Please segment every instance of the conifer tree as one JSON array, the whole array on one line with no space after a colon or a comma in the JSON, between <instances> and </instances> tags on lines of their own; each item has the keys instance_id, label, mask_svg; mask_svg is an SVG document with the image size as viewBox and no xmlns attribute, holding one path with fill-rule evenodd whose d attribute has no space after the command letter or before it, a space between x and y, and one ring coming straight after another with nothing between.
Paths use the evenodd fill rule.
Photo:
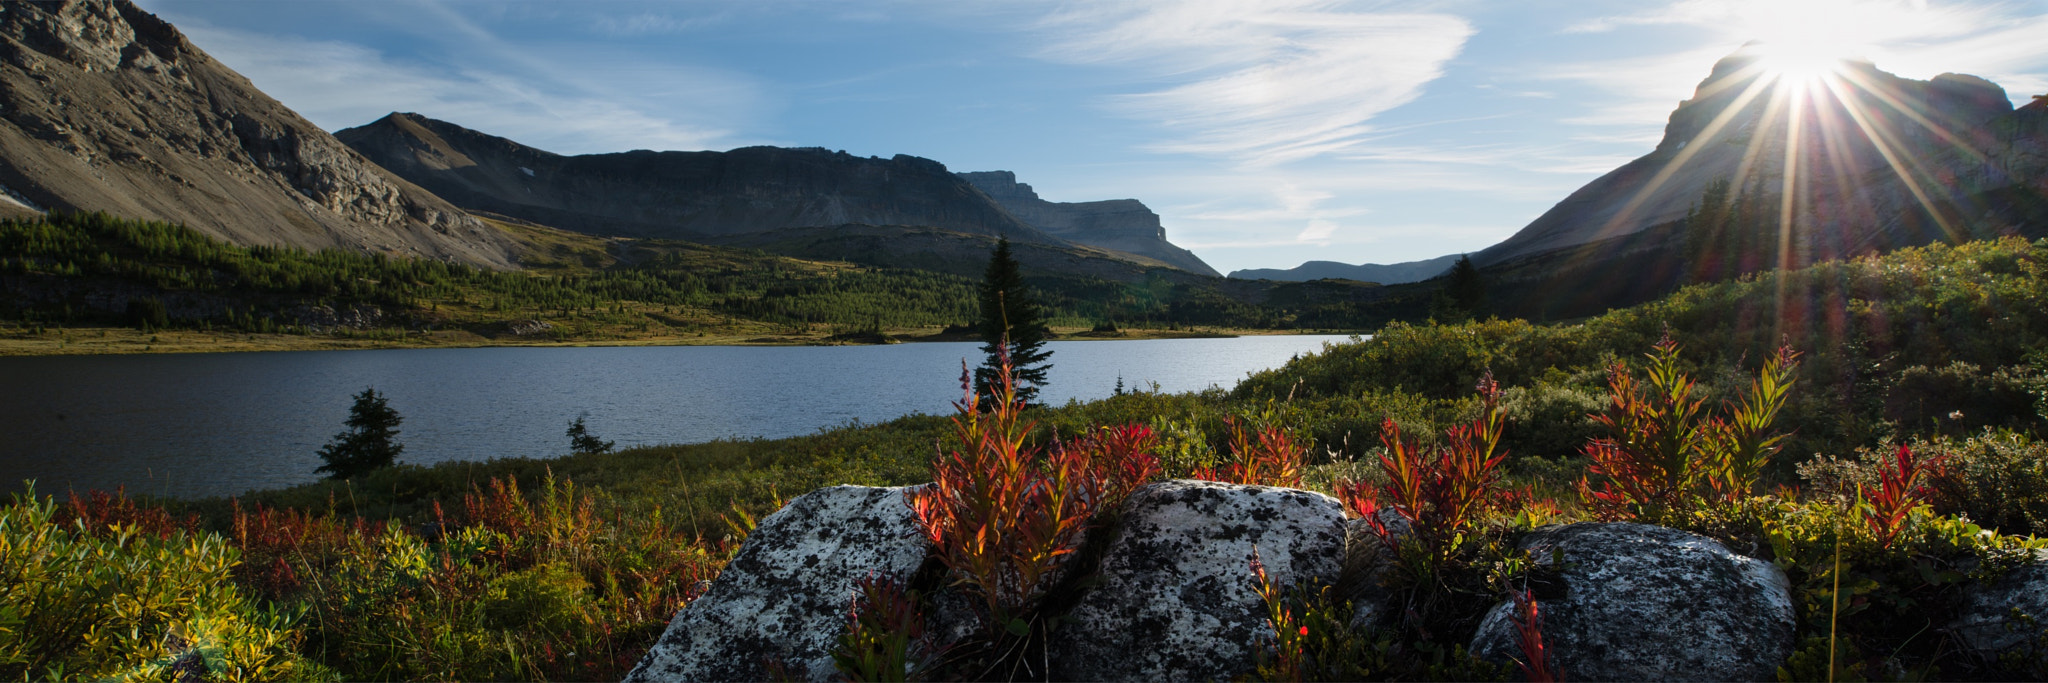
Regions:
<instances>
[{"instance_id":1,"label":"conifer tree","mask_svg":"<svg viewBox=\"0 0 2048 683\"><path fill-rule=\"evenodd\" d=\"M977 396L991 396L990 386L997 381L997 369L1005 342L1017 387L1017 399L1035 401L1038 390L1045 385L1051 351L1042 348L1049 332L1043 323L1039 307L1022 280L1018 265L1012 256L1007 238L1002 238L992 255L979 291L980 317L978 328L984 343L985 363L974 371L974 385Z\"/></svg>"},{"instance_id":2,"label":"conifer tree","mask_svg":"<svg viewBox=\"0 0 2048 683\"><path fill-rule=\"evenodd\" d=\"M573 453L579 455L601 454L613 451L615 442L604 440L589 432L584 417L580 416L569 424L566 435L570 440Z\"/></svg>"},{"instance_id":3,"label":"conifer tree","mask_svg":"<svg viewBox=\"0 0 2048 683\"><path fill-rule=\"evenodd\" d=\"M357 394L346 424L348 431L337 434L331 442L318 452L326 464L315 471L328 474L330 479L345 479L393 465L404 447L394 441L403 418L387 405L387 399L372 388L366 388L364 392Z\"/></svg>"},{"instance_id":4,"label":"conifer tree","mask_svg":"<svg viewBox=\"0 0 2048 683\"><path fill-rule=\"evenodd\" d=\"M1476 315L1484 304L1485 294L1485 284L1476 266L1470 261L1469 256L1461 256L1450 271L1446 289L1451 304L1461 310L1467 315Z\"/></svg>"}]
</instances>

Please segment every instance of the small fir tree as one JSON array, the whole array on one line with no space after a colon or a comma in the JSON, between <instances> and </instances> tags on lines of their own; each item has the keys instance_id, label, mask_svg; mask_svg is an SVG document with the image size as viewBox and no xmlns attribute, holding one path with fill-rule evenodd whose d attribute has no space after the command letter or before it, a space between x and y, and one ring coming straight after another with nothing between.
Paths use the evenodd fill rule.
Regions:
<instances>
[{"instance_id":1,"label":"small fir tree","mask_svg":"<svg viewBox=\"0 0 2048 683\"><path fill-rule=\"evenodd\" d=\"M1018 265L1012 256L1008 239L1000 239L989 263L979 291L980 317L978 328L984 343L985 363L974 371L975 393L984 397L991 396L991 386L998 382L998 368L1005 343L1015 382L1017 400L1033 402L1039 390L1045 385L1051 351L1042 348L1049 333L1043 322L1039 308L1022 280Z\"/></svg>"},{"instance_id":2,"label":"small fir tree","mask_svg":"<svg viewBox=\"0 0 2048 683\"><path fill-rule=\"evenodd\" d=\"M573 453L579 455L586 455L611 452L616 442L603 440L589 432L585 424L585 418L580 416L569 424L566 434L570 440Z\"/></svg>"},{"instance_id":3,"label":"small fir tree","mask_svg":"<svg viewBox=\"0 0 2048 683\"><path fill-rule=\"evenodd\" d=\"M318 452L326 464L315 471L321 473L327 473L331 479L345 479L393 465L404 446L395 442L402 416L388 406L387 399L372 388L366 388L364 392L357 394L346 424L349 430L338 434Z\"/></svg>"},{"instance_id":4,"label":"small fir tree","mask_svg":"<svg viewBox=\"0 0 2048 683\"><path fill-rule=\"evenodd\" d=\"M1476 266L1472 264L1468 256L1462 256L1443 277L1444 285L1437 293L1432 303L1432 315L1440 319L1463 320L1475 317L1484 304L1485 284Z\"/></svg>"}]
</instances>

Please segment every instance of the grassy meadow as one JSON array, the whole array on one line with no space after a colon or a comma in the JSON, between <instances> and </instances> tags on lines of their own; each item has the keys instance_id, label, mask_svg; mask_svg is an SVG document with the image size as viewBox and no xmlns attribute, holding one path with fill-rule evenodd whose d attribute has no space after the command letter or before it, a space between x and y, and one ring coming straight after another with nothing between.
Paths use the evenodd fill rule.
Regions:
<instances>
[{"instance_id":1,"label":"grassy meadow","mask_svg":"<svg viewBox=\"0 0 2048 683\"><path fill-rule=\"evenodd\" d=\"M1468 679L1528 675L1469 659L1461 648L1480 615L1540 570L1513 549L1513 539L1542 523L1637 519L1709 535L1787 570L1799 612L1798 651L1782 672L1787 679L1998 679L2048 676L2040 648L1992 661L1967 655L1938 632L1965 586L2016 566L2048 530L2048 345L2048 243L2006 240L1924 248L1687 288L1665 299L1562 325L1503 320L1394 323L1361 340L1255 375L1232 390L1170 395L1136 390L1099 401L1025 409L1009 457L1040 458L1040 468L1068 467L1067 453L1107 449L1104 427L1142 426L1118 457L1150 465L1099 475L1118 490L1160 478L1196 477L1297 486L1336 495L1358 514L1399 505L1424 532L1403 550L1391 586L1414 609L1384 630L1352 633L1329 594L1273 597L1277 644L1260 676L1273 679ZM949 417L917 416L786 439L725 441L526 460L398 466L353 479L201 502L23 496L0 513L0 570L17 578L0 598L0 676L168 679L201 664L218 678L615 679L632 666L677 609L699 594L756 520L787 498L826 484L901 485L932 482L938 454L995 452L985 443L962 443ZM1701 415L1679 426L1705 433L1666 486L1632 475L1648 455L1628 453L1630 415L1652 413L1658 397L1614 382L1661 362L1682 378ZM429 269L401 291L416 301L464 300L444 311L572 309L595 320L654 316L648 307L622 312L581 284L549 294L492 289L491 275L385 261L384 282L410 266ZM1402 498L1400 465L1462 459L1474 465L1453 493L1488 501L1456 509ZM973 678L1003 656L993 648L1029 628L916 670L937 678ZM1793 354L1780 402L1758 409L1755 402L1781 346ZM1481 452L1443 434L1460 424L1498 430L1498 447ZM719 308L675 300L678 324ZM294 286L347 288L362 278L308 279ZM1112 524L1107 505L1080 518ZM903 310L957 315L939 304ZM1645 356L1668 338L1662 362ZM1763 427L1734 425L1761 413Z\"/></svg>"}]
</instances>

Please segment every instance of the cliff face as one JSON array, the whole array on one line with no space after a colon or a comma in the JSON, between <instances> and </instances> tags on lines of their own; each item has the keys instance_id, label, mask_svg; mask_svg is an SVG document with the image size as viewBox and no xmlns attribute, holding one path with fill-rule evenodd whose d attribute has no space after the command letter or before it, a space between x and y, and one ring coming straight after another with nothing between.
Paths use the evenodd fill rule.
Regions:
<instances>
[{"instance_id":1,"label":"cliff face","mask_svg":"<svg viewBox=\"0 0 2048 683\"><path fill-rule=\"evenodd\" d=\"M1168 242L1159 216L1137 199L1121 199L1073 203L1048 201L1039 197L1030 185L1018 182L1011 171L989 171L956 174L978 188L1019 219L1048 234L1074 242L1146 256L1194 273L1215 276L1221 275L1192 253Z\"/></svg>"},{"instance_id":2,"label":"cliff face","mask_svg":"<svg viewBox=\"0 0 2048 683\"><path fill-rule=\"evenodd\" d=\"M463 207L502 214L557 227L589 233L720 241L726 238L790 228L853 224L924 226L974 234L1005 235L1020 242L1061 242L1016 219L936 161L903 155L890 159L862 158L817 148L748 147L725 152L635 152L563 156L414 114L395 113L370 124L337 132L335 136L381 165Z\"/></svg>"},{"instance_id":3,"label":"cliff face","mask_svg":"<svg viewBox=\"0 0 2048 683\"><path fill-rule=\"evenodd\" d=\"M1624 236L1682 221L1711 181L1728 180L1733 190L1772 208L1773 219L1791 190L1790 262L1800 263L2016 229L2013 207L1998 198L2010 190L2036 191L2045 166L2038 112L2014 111L2003 89L1975 76L1944 74L1927 81L1900 78L1865 62L1843 64L1833 87L1786 88L1774 83L1750 47L1719 61L1694 95L1673 112L1658 148L1584 186L1510 238L1473 256L1477 264L1496 264Z\"/></svg>"},{"instance_id":4,"label":"cliff face","mask_svg":"<svg viewBox=\"0 0 2048 683\"><path fill-rule=\"evenodd\" d=\"M0 184L14 209L104 211L125 217L180 222L212 236L237 243L349 249L400 256L442 259L498 268L513 267L516 242L454 206L377 167L195 47L174 27L124 0L63 0L0 3Z\"/></svg>"}]
</instances>

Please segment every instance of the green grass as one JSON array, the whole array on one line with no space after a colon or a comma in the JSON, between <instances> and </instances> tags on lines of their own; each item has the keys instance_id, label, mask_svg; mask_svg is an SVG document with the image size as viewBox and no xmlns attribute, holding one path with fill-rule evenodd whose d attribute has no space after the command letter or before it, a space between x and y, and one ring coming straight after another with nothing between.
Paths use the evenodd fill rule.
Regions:
<instances>
[{"instance_id":1,"label":"green grass","mask_svg":"<svg viewBox=\"0 0 2048 683\"><path fill-rule=\"evenodd\" d=\"M1594 514L1576 499L1586 439L1606 435L1585 416L1606 406L1605 370L1614 360L1639 358L1666 331L1684 347L1683 366L1713 402L1739 394L1768 350L1785 341L1805 355L1779 426L1795 433L1750 497L1652 519L1720 539L1785 566L1796 588L1801 650L1786 667L1794 677L1828 669L1827 623L1839 621L1838 669L1874 675L1888 670L1928 676L2039 675L2039 662L1973 663L1917 629L1941 621L1964 586L2012 564L2048 515L2041 389L2048 337L2048 244L2007 240L1920 249L1684 290L1666 299L1563 326L1510 321L1401 325L1253 377L1231 392L1136 393L1034 410L1036 444L1083 434L1096 425L1149 424L1168 477L1217 465L1227 452L1228 420L1279 427L1310 445L1304 486L1332 492L1340 481L1376 481L1381 423L1391 417L1406 435L1426 438L1477 414L1471 386L1488 369L1503 384L1507 487L1556 504L1555 520L1587 519ZM87 523L64 533L106 544L119 520L241 553L232 582L250 607L288 616L295 645L268 650L285 662L299 656L350 677L603 678L621 674L694 587L655 576L708 576L744 531L727 522L770 513L781 499L831 484L904 485L928 481L928 463L951 433L946 417L915 416L786 439L729 441L561 457L396 467L344 482L324 482L227 500L167 501L78 516ZM1432 629L1472 622L1525 560L1507 550L1533 520L1506 509L1475 525L1471 543L1406 584L1420 596L1455 593L1425 618ZM1949 487L1909 515L1895 542L1872 533L1842 494L1873 475L1886 444L1902 441L1952 460ZM1366 648L1382 676L1476 675L1450 646L1458 637L1397 632L1332 635L1329 647ZM34 516L42 503L17 503L8 514ZM10 646L6 609L0 604L0 646ZM52 532L5 530L10 543Z\"/></svg>"}]
</instances>

